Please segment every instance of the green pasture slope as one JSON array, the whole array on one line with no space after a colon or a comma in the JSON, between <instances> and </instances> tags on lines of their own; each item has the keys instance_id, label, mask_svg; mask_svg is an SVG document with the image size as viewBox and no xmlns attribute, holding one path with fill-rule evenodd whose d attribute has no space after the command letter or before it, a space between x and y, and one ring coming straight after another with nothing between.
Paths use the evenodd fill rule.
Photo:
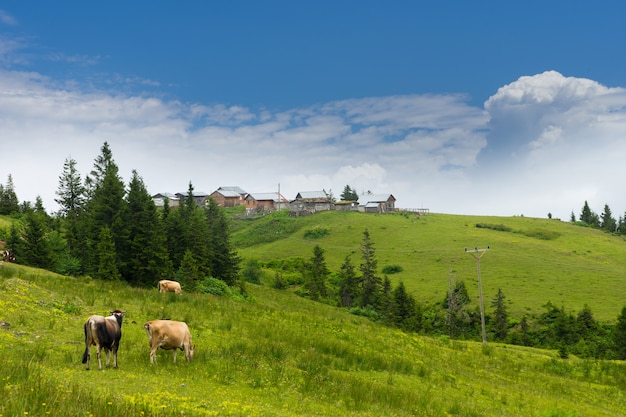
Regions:
<instances>
[{"instance_id":1,"label":"green pasture slope","mask_svg":"<svg viewBox=\"0 0 626 417\"><path fill-rule=\"evenodd\" d=\"M350 254L354 266L361 262L360 245L366 228L375 247L379 274L385 266L399 265L403 271L388 276L394 284L401 281L419 302L435 302L445 298L450 280L463 280L474 302L478 303L477 262L465 249L491 247L479 262L485 300L494 299L500 287L508 300L511 317L520 319L524 314L535 314L545 311L543 307L548 301L575 314L588 304L597 320L614 323L626 301L626 239L594 229L557 220L520 217L496 217L432 214L419 217L413 214L399 213L382 215L350 212L323 212L306 217L288 217L284 211L258 219L233 221L233 241L243 259L257 259L264 262L291 257L311 258L315 244L321 246L331 272L337 272L345 257Z\"/></svg>"},{"instance_id":2,"label":"green pasture slope","mask_svg":"<svg viewBox=\"0 0 626 417\"><path fill-rule=\"evenodd\" d=\"M0 417L31 416L363 416L493 416L582 417L626 415L626 365L622 362L562 359L554 352L491 343L484 349L481 344L405 334L323 304L311 302L288 292L249 284L250 301L242 301L197 294L158 294L156 289L133 289L121 283L67 277L23 266L4 263L0 268L0 319L11 324L0 329ZM80 363L83 351L83 323L90 314L105 314L116 307L125 311L118 369L98 370L93 360L90 372ZM172 352L158 351L158 365L150 365L147 338L141 325L147 320L164 317L188 322L197 347L193 362L172 364ZM468 225L468 233L482 234ZM435 216L425 222L437 222Z\"/></svg>"}]
</instances>

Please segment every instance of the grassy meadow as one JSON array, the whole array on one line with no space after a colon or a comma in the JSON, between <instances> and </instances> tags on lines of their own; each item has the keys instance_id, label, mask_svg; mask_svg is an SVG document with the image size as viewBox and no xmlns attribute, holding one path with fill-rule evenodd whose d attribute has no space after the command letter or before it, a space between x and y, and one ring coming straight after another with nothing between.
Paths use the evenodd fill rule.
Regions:
<instances>
[{"instance_id":1,"label":"grassy meadow","mask_svg":"<svg viewBox=\"0 0 626 417\"><path fill-rule=\"evenodd\" d=\"M555 352L490 343L485 349L480 343L417 336L386 328L344 311L263 286L248 285L250 300L244 301L198 294L159 294L156 289L133 289L122 283L68 277L5 262L0 268L0 320L10 323L10 327L0 329L0 417L60 415L67 416L369 416L514 416L563 417L622 416L626 414L626 365L622 362L583 360L572 357L562 361ZM116 307L125 311L118 369L86 370L81 360L84 348L83 323L90 314L104 314ZM147 337L141 325L154 318L169 318L188 322L196 348L193 361L173 364L171 351L158 351L156 365L150 365Z\"/></svg>"},{"instance_id":2,"label":"grassy meadow","mask_svg":"<svg viewBox=\"0 0 626 417\"><path fill-rule=\"evenodd\" d=\"M419 302L435 302L445 299L449 280L464 280L473 302L478 303L476 260L465 249L491 247L479 262L485 300L494 299L499 287L504 292L512 318L543 312L543 307L548 301L575 314L588 304L597 320L614 322L625 304L624 293L626 289L626 242L623 236L614 236L599 230L553 219L432 214L424 216L402 213L380 215L350 212L322 212L312 216L295 218L281 212L253 220L234 220L233 225L233 241L243 259L256 259L263 262L293 257L310 259L315 245L322 247L330 271L337 272L346 255L350 255L355 266L361 262L360 245L366 228L375 247L379 275L385 266L399 265L403 271L388 276L394 284L402 281ZM274 276L268 271L268 280Z\"/></svg>"}]
</instances>

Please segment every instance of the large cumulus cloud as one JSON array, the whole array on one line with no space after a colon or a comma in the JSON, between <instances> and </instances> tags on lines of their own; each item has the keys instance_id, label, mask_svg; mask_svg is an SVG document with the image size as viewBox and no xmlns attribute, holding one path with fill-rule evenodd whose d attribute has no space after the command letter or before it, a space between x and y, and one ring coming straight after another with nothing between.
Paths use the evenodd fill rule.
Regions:
<instances>
[{"instance_id":1,"label":"large cumulus cloud","mask_svg":"<svg viewBox=\"0 0 626 417\"><path fill-rule=\"evenodd\" d=\"M521 78L501 88L480 108L472 106L464 95L407 95L350 99L279 111L222 104L186 103L154 96L118 93L63 84L36 73L5 70L0 74L0 136L11 145L10 157L3 156L0 168L0 182L11 173L20 199L32 201L40 194L47 208L55 210L54 195L65 158L75 158L82 173L88 172L104 141L109 142L122 176L128 179L133 168L142 176L151 193L185 191L190 180L198 191L210 192L222 185L238 185L249 192L281 191L290 199L299 191L332 190L337 197L347 184L360 192L393 193L400 207L427 207L434 211L450 213L544 216L549 212L564 218L588 199L599 211L606 202L618 212L626 208L626 201L618 194L625 150L626 116L626 89L610 88L591 80L565 76L553 71Z\"/></svg>"}]
</instances>

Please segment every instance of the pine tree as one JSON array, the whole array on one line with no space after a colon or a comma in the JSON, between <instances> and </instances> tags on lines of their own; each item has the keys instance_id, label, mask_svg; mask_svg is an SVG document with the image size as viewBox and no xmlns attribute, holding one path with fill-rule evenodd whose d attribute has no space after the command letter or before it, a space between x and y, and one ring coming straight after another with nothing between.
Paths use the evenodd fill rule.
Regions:
<instances>
[{"instance_id":1,"label":"pine tree","mask_svg":"<svg viewBox=\"0 0 626 417\"><path fill-rule=\"evenodd\" d=\"M124 184L118 174L119 169L113 160L112 155L106 141L102 148L102 154L96 159L92 173L88 180L87 193L89 198L87 201L85 215L81 217L80 225L85 241L85 248L82 252L82 260L86 273L94 273L100 267L96 257L96 249L100 240L100 234L103 228L108 228L114 243L113 250L117 250L116 246L124 247L123 227L120 221L120 217L124 202L125 189ZM119 271L119 265L115 267Z\"/></svg>"},{"instance_id":2,"label":"pine tree","mask_svg":"<svg viewBox=\"0 0 626 417\"><path fill-rule=\"evenodd\" d=\"M614 332L614 338L615 350L617 355L617 359L622 360L626 360L626 306L622 308L621 314L618 317Z\"/></svg>"},{"instance_id":3,"label":"pine tree","mask_svg":"<svg viewBox=\"0 0 626 417\"><path fill-rule=\"evenodd\" d=\"M585 201L584 204L580 217L580 221L586 223L590 225L592 224L593 218L592 212L589 206L587 201Z\"/></svg>"},{"instance_id":4,"label":"pine tree","mask_svg":"<svg viewBox=\"0 0 626 417\"><path fill-rule=\"evenodd\" d=\"M386 323L390 324L394 324L394 308L393 291L391 282L388 276L386 274L383 279L381 292L376 310L384 317Z\"/></svg>"},{"instance_id":5,"label":"pine tree","mask_svg":"<svg viewBox=\"0 0 626 417\"><path fill-rule=\"evenodd\" d=\"M578 314L576 319L576 323L577 331L578 335L583 338L587 338L591 334L595 332L597 328L597 323L594 318L590 307L586 303L582 310Z\"/></svg>"},{"instance_id":6,"label":"pine tree","mask_svg":"<svg viewBox=\"0 0 626 417\"><path fill-rule=\"evenodd\" d=\"M525 346L531 346L530 329L527 316L525 315L524 314L520 323L520 331L522 340L522 344Z\"/></svg>"},{"instance_id":7,"label":"pine tree","mask_svg":"<svg viewBox=\"0 0 626 417\"><path fill-rule=\"evenodd\" d=\"M214 278L217 278L232 286L237 280L240 268L240 260L230 241L229 224L224 211L211 197L204 211L206 219L208 232L207 237L207 242L209 254L210 269Z\"/></svg>"},{"instance_id":8,"label":"pine tree","mask_svg":"<svg viewBox=\"0 0 626 417\"><path fill-rule=\"evenodd\" d=\"M184 288L190 291L196 291L199 287L201 282L204 278L191 250L186 250L179 267L176 275L178 280Z\"/></svg>"},{"instance_id":9,"label":"pine tree","mask_svg":"<svg viewBox=\"0 0 626 417\"><path fill-rule=\"evenodd\" d=\"M601 218L602 220L600 226L603 230L610 233L614 233L617 229L617 225L616 221L612 216L612 214L608 204L605 204L603 214L602 212Z\"/></svg>"},{"instance_id":10,"label":"pine tree","mask_svg":"<svg viewBox=\"0 0 626 417\"><path fill-rule=\"evenodd\" d=\"M30 266L48 269L52 269L53 264L51 251L46 239L47 228L45 222L45 217L40 213L30 210L26 213L25 220L25 225L19 245L19 253L23 263Z\"/></svg>"},{"instance_id":11,"label":"pine tree","mask_svg":"<svg viewBox=\"0 0 626 417\"><path fill-rule=\"evenodd\" d=\"M0 185L0 215L8 215L20 212L19 201L16 194L12 176L10 173L5 186Z\"/></svg>"},{"instance_id":12,"label":"pine tree","mask_svg":"<svg viewBox=\"0 0 626 417\"><path fill-rule=\"evenodd\" d=\"M368 230L366 229L364 233L363 241L361 246L362 260L363 262L358 266L361 273L361 307L376 306L382 283L381 278L377 276L377 261L375 257L375 251L373 243L371 242Z\"/></svg>"},{"instance_id":13,"label":"pine tree","mask_svg":"<svg viewBox=\"0 0 626 417\"><path fill-rule=\"evenodd\" d=\"M95 273L96 278L107 280L121 280L121 275L117 267L116 253L115 246L110 229L107 227L102 227L98 240L97 249L97 258L96 256L97 267Z\"/></svg>"},{"instance_id":14,"label":"pine tree","mask_svg":"<svg viewBox=\"0 0 626 417\"><path fill-rule=\"evenodd\" d=\"M504 341L506 338L508 331L508 314L507 309L505 303L505 297L501 289L499 289L495 299L492 300L492 305L494 308L494 320L493 325L494 329L494 333L497 340Z\"/></svg>"},{"instance_id":15,"label":"pine tree","mask_svg":"<svg viewBox=\"0 0 626 417\"><path fill-rule=\"evenodd\" d=\"M350 256L346 256L342 264L338 275L339 281L339 302L342 307L352 307L355 301L359 296L358 279L353 265L352 265Z\"/></svg>"},{"instance_id":16,"label":"pine tree","mask_svg":"<svg viewBox=\"0 0 626 417\"><path fill-rule=\"evenodd\" d=\"M122 225L121 229L124 230L124 246L118 250L118 258L120 262L122 275L126 281L138 285L152 286L155 281L171 276L172 270L166 247L166 240L165 231L155 205L140 176L133 170L125 205L121 218Z\"/></svg>"},{"instance_id":17,"label":"pine tree","mask_svg":"<svg viewBox=\"0 0 626 417\"><path fill-rule=\"evenodd\" d=\"M308 281L307 286L310 296L313 300L317 300L320 298L326 297L327 291L326 281L330 272L326 264L323 250L319 245L315 245L313 249L313 255L311 258L307 269Z\"/></svg>"},{"instance_id":18,"label":"pine tree","mask_svg":"<svg viewBox=\"0 0 626 417\"><path fill-rule=\"evenodd\" d=\"M76 167L76 161L70 158L65 160L63 172L59 178L59 185L56 194L58 197L55 201L60 207L59 213L63 221L64 226L63 230L70 254L74 256L79 256L80 239L79 222L84 209L86 199L85 194L86 190L82 183L81 177Z\"/></svg>"},{"instance_id":19,"label":"pine tree","mask_svg":"<svg viewBox=\"0 0 626 417\"><path fill-rule=\"evenodd\" d=\"M463 331L464 326L469 323L470 318L465 308L470 301L469 296L464 281L457 281L452 289L448 293L442 304L448 313L448 324L449 334L451 338L458 337Z\"/></svg>"},{"instance_id":20,"label":"pine tree","mask_svg":"<svg viewBox=\"0 0 626 417\"><path fill-rule=\"evenodd\" d=\"M407 292L404 283L401 281L393 291L394 319L395 326L405 330L411 330L411 325L413 317L415 313L415 300Z\"/></svg>"},{"instance_id":21,"label":"pine tree","mask_svg":"<svg viewBox=\"0 0 626 417\"><path fill-rule=\"evenodd\" d=\"M358 195L356 191L348 185L346 185L343 191L340 196L341 200L346 201L358 201Z\"/></svg>"}]
</instances>

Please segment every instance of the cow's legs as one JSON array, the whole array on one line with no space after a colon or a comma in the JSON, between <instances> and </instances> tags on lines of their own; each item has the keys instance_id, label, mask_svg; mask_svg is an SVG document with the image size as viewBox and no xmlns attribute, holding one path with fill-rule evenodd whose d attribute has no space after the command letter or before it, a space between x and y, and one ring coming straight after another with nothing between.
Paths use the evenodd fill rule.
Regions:
<instances>
[{"instance_id":1,"label":"cow's legs","mask_svg":"<svg viewBox=\"0 0 626 417\"><path fill-rule=\"evenodd\" d=\"M173 350L173 362L176 363L177 351L177 350L175 347Z\"/></svg>"},{"instance_id":2,"label":"cow's legs","mask_svg":"<svg viewBox=\"0 0 626 417\"><path fill-rule=\"evenodd\" d=\"M105 348L106 360L106 367L109 368L110 366L110 362L111 350L107 348Z\"/></svg>"},{"instance_id":3,"label":"cow's legs","mask_svg":"<svg viewBox=\"0 0 626 417\"><path fill-rule=\"evenodd\" d=\"M100 370L102 370L101 353L101 349L103 348L99 345L96 346L97 350L98 368Z\"/></svg>"},{"instance_id":4,"label":"cow's legs","mask_svg":"<svg viewBox=\"0 0 626 417\"><path fill-rule=\"evenodd\" d=\"M158 347L153 347L155 348L151 348L150 355L150 361L152 364L156 364L156 351Z\"/></svg>"},{"instance_id":5,"label":"cow's legs","mask_svg":"<svg viewBox=\"0 0 626 417\"><path fill-rule=\"evenodd\" d=\"M114 368L116 369L118 368L117 357L118 346L116 345L113 349L113 358Z\"/></svg>"},{"instance_id":6,"label":"cow's legs","mask_svg":"<svg viewBox=\"0 0 626 417\"><path fill-rule=\"evenodd\" d=\"M90 357L91 359L90 351L90 347L91 346L87 345L86 350L84 356L85 359L86 357L86 370L90 370Z\"/></svg>"}]
</instances>

